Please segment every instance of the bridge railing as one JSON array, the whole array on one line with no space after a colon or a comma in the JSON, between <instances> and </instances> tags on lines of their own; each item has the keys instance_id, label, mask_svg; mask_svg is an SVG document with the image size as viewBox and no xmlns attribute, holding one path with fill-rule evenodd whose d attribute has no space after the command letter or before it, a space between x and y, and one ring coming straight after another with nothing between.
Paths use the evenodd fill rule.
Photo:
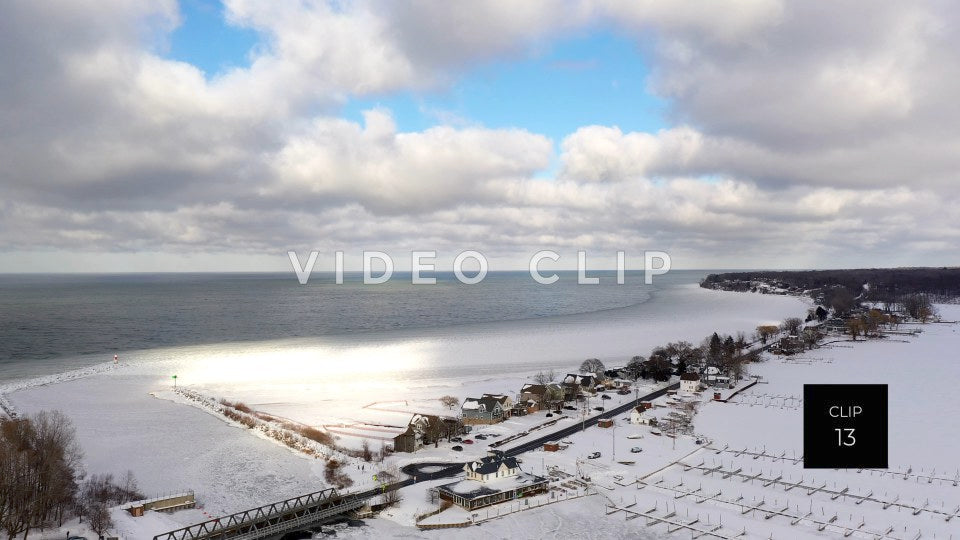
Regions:
<instances>
[{"instance_id":1,"label":"bridge railing","mask_svg":"<svg viewBox=\"0 0 960 540\"><path fill-rule=\"evenodd\" d=\"M197 540L213 538L241 538L241 530L253 527L257 529L258 534L266 532L259 527L254 526L280 517L290 515L340 499L338 492L334 487L288 499L203 522L155 536L153 540ZM342 505L336 505L340 512L342 506L355 506L356 502L351 498L345 498ZM318 519L319 515L311 514L309 519ZM294 526L292 520L289 525Z\"/></svg>"}]
</instances>

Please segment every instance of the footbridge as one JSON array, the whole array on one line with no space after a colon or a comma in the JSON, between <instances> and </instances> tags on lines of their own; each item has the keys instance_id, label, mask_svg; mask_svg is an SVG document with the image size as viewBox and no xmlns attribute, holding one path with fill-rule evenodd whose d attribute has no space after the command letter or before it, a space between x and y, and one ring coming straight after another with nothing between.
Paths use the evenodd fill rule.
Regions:
<instances>
[{"instance_id":1,"label":"footbridge","mask_svg":"<svg viewBox=\"0 0 960 540\"><path fill-rule=\"evenodd\" d=\"M343 514L363 507L367 500L386 491L401 487L407 482L400 482L358 493L340 494L336 489L331 488L307 494L203 522L155 536L153 540L266 540L280 537L286 533L317 525Z\"/></svg>"}]
</instances>

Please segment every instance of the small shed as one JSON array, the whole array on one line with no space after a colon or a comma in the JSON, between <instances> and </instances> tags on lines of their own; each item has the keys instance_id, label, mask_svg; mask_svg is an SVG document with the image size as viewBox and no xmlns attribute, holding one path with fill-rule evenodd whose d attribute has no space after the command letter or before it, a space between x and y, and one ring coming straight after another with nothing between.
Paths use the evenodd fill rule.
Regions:
<instances>
[{"instance_id":1,"label":"small shed","mask_svg":"<svg viewBox=\"0 0 960 540\"><path fill-rule=\"evenodd\" d=\"M560 450L560 444L556 442L548 442L543 444L543 450L549 452L555 452Z\"/></svg>"},{"instance_id":2,"label":"small shed","mask_svg":"<svg viewBox=\"0 0 960 540\"><path fill-rule=\"evenodd\" d=\"M602 419L598 421L598 427L605 428L609 428L613 426L615 422L611 419Z\"/></svg>"}]
</instances>

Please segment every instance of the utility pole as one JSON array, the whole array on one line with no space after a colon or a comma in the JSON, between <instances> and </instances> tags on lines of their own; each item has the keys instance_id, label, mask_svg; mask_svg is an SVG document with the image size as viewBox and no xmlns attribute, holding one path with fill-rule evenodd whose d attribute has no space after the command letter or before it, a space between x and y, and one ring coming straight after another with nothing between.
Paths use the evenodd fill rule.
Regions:
<instances>
[{"instance_id":1,"label":"utility pole","mask_svg":"<svg viewBox=\"0 0 960 540\"><path fill-rule=\"evenodd\" d=\"M616 456L615 452L616 442L615 434L616 424L615 424L611 426L612 432L612 456L614 463L616 460Z\"/></svg>"}]
</instances>

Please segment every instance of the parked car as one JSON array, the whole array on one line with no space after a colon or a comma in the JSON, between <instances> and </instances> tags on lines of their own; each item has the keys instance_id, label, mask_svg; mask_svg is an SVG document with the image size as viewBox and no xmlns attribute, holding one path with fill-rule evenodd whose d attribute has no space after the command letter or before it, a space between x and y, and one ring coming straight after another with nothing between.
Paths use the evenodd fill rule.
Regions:
<instances>
[{"instance_id":1,"label":"parked car","mask_svg":"<svg viewBox=\"0 0 960 540\"><path fill-rule=\"evenodd\" d=\"M552 417L555 416L551 413L546 413L545 417Z\"/></svg>"},{"instance_id":2,"label":"parked car","mask_svg":"<svg viewBox=\"0 0 960 540\"><path fill-rule=\"evenodd\" d=\"M463 449L463 447L459 445L456 445L451 448L454 451L462 451Z\"/></svg>"},{"instance_id":3,"label":"parked car","mask_svg":"<svg viewBox=\"0 0 960 540\"><path fill-rule=\"evenodd\" d=\"M703 443L703 440L701 439L696 439L695 444L700 445L704 444Z\"/></svg>"},{"instance_id":4,"label":"parked car","mask_svg":"<svg viewBox=\"0 0 960 540\"><path fill-rule=\"evenodd\" d=\"M453 437L449 440L452 442L461 442L464 440L460 437Z\"/></svg>"},{"instance_id":5,"label":"parked car","mask_svg":"<svg viewBox=\"0 0 960 540\"><path fill-rule=\"evenodd\" d=\"M483 440L487 439L487 436L483 434L477 434L474 439Z\"/></svg>"},{"instance_id":6,"label":"parked car","mask_svg":"<svg viewBox=\"0 0 960 540\"><path fill-rule=\"evenodd\" d=\"M631 453L639 453L643 451L641 447L632 447L630 450Z\"/></svg>"},{"instance_id":7,"label":"parked car","mask_svg":"<svg viewBox=\"0 0 960 540\"><path fill-rule=\"evenodd\" d=\"M496 433L492 433L488 435L491 437L497 438L501 436L501 434Z\"/></svg>"},{"instance_id":8,"label":"parked car","mask_svg":"<svg viewBox=\"0 0 960 540\"><path fill-rule=\"evenodd\" d=\"M599 452L593 452L587 456L589 460L590 459L596 459L600 457L601 457L601 453Z\"/></svg>"},{"instance_id":9,"label":"parked car","mask_svg":"<svg viewBox=\"0 0 960 540\"><path fill-rule=\"evenodd\" d=\"M464 444L474 444L474 441L470 439L465 439L461 442Z\"/></svg>"},{"instance_id":10,"label":"parked car","mask_svg":"<svg viewBox=\"0 0 960 540\"><path fill-rule=\"evenodd\" d=\"M605 400L613 399L610 396L606 394L602 394L601 398Z\"/></svg>"},{"instance_id":11,"label":"parked car","mask_svg":"<svg viewBox=\"0 0 960 540\"><path fill-rule=\"evenodd\" d=\"M626 389L622 389L617 392L620 395L629 395L630 393L630 391Z\"/></svg>"},{"instance_id":12,"label":"parked car","mask_svg":"<svg viewBox=\"0 0 960 540\"><path fill-rule=\"evenodd\" d=\"M600 406L594 408L595 411L599 411L601 412L605 410L604 407Z\"/></svg>"},{"instance_id":13,"label":"parked car","mask_svg":"<svg viewBox=\"0 0 960 540\"><path fill-rule=\"evenodd\" d=\"M577 410L576 406L568 405L563 407L566 410Z\"/></svg>"}]
</instances>

